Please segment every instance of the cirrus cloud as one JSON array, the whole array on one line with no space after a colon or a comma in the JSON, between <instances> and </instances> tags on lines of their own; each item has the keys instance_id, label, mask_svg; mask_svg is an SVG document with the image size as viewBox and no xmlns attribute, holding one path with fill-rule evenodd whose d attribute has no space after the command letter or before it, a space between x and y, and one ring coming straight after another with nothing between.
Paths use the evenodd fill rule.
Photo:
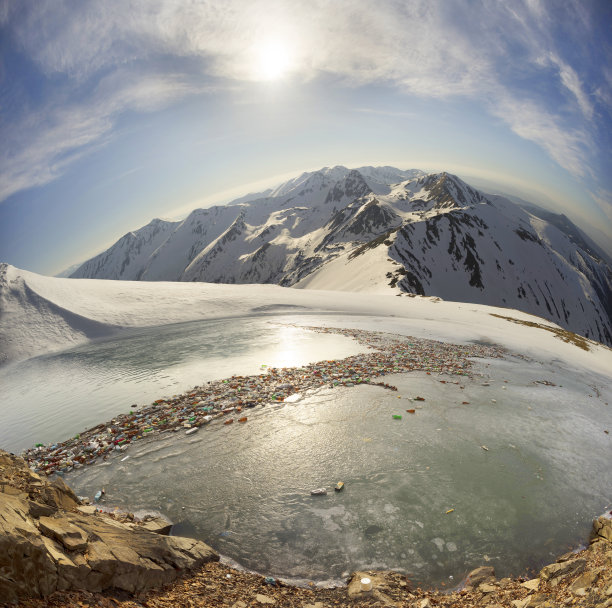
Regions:
<instances>
[{"instance_id":1,"label":"cirrus cloud","mask_svg":"<svg viewBox=\"0 0 612 608\"><path fill-rule=\"evenodd\" d=\"M590 84L580 78L580 62L592 65L604 55L610 60L610 48L589 42L595 24L587 9L575 1L562 7L538 0L505 3L487 2L414 0L407 2L384 0L374 7L369 0L314 0L310 2L270 0L200 0L187 3L176 0L108 0L104 3L64 0L15 4L6 0L0 4L0 24L17 52L26 56L44 76L50 94L41 99L25 99L23 112L3 121L3 136L11 147L0 155L1 200L25 188L50 182L67 169L73 161L110 138L117 120L127 110L146 112L168 106L186 96L211 90L222 79L238 84L259 78L252 62L256 49L269 39L281 40L290 54L293 81L313 81L322 74L333 77L337 86L363 87L375 84L392 87L407 97L469 100L503 121L517 135L538 145L559 165L580 179L589 175L589 159L598 153L595 121L611 98L609 78L595 74ZM566 49L579 44L583 56L572 66ZM195 62L198 79L185 76L184 62ZM534 83L549 81L548 90L538 90ZM1 86L11 87L9 76Z\"/></svg>"}]
</instances>

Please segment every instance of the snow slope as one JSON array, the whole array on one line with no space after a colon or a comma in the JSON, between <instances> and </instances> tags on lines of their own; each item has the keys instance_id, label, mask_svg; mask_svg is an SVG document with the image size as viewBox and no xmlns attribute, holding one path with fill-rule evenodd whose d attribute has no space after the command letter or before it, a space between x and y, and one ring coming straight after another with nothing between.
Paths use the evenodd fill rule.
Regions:
<instances>
[{"instance_id":1,"label":"snow slope","mask_svg":"<svg viewBox=\"0 0 612 608\"><path fill-rule=\"evenodd\" d=\"M337 166L303 174L271 190L259 194L249 194L227 205L195 210L182 222L170 223L157 220L135 232L128 233L106 251L88 261L72 274L72 278L96 278L132 280L200 280L208 282L282 282L288 272L296 272L297 268L308 271L309 264L304 265L304 259L321 260L328 257L329 252L318 256L315 250L326 235L324 228L337 212L361 197L373 193L389 193L393 184L423 176L420 170L405 171L388 167L363 167L357 170ZM265 256L259 248L268 243L272 248Z\"/></svg>"},{"instance_id":2,"label":"snow slope","mask_svg":"<svg viewBox=\"0 0 612 608\"><path fill-rule=\"evenodd\" d=\"M561 216L534 214L501 196L487 196L449 173L425 174L417 170L404 171L390 167L363 167L353 170L338 166L305 173L258 197L255 193L228 205L196 210L182 222L173 225L156 220L135 233L130 233L105 252L83 265L72 277L224 283L272 283L280 285L378 293L399 291L460 301L510 307L541 316L585 336L612 346L612 270L606 261L598 256L572 223Z\"/></svg>"},{"instance_id":3,"label":"snow slope","mask_svg":"<svg viewBox=\"0 0 612 608\"><path fill-rule=\"evenodd\" d=\"M366 293L352 293L346 298L333 291L302 290L270 285L242 285L91 280L78 280L45 277L0 263L0 352L4 362L14 361L83 343L93 338L113 335L123 328L153 326L202 319L260 315L270 313L295 314L298 322L301 314L311 312L328 312L346 314L347 327L368 323L353 315L401 318L406 335L463 343L475 340L495 342L524 355L538 356L540 360L563 360L574 366L609 375L612 368L612 350L591 342L587 352L574 344L562 341L546 328L558 328L550 322L513 310L441 301L436 298L403 295L399 297ZM530 327L493 316L495 314L538 324L542 327Z\"/></svg>"}]
</instances>

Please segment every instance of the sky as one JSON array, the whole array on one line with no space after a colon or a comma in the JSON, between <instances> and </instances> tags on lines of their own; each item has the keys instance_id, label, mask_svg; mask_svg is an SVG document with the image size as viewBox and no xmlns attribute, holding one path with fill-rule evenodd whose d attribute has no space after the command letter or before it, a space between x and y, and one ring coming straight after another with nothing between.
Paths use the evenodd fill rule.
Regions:
<instances>
[{"instance_id":1,"label":"sky","mask_svg":"<svg viewBox=\"0 0 612 608\"><path fill-rule=\"evenodd\" d=\"M566 214L608 251L612 249L612 3L607 0L377 0L0 0L0 261L49 276L99 253L125 234L158 217L176 220L195 208L219 204L323 166L385 165L455 173L474 185L485 184Z\"/></svg>"}]
</instances>

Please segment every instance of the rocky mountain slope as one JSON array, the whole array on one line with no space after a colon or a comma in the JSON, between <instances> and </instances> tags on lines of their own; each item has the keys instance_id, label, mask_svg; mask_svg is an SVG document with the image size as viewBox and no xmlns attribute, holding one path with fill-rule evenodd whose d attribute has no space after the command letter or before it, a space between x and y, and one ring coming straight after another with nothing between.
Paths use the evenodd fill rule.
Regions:
<instances>
[{"instance_id":1,"label":"rocky mountain slope","mask_svg":"<svg viewBox=\"0 0 612 608\"><path fill-rule=\"evenodd\" d=\"M137 525L128 520L122 522L113 517L100 513L96 507L84 504L59 477L52 482L32 472L25 461L0 450L0 605L23 598L47 596L56 591L76 589L94 591L111 589L137 593L172 581L185 573L219 557L210 547L198 540L180 537L161 536L155 532L166 533L171 527L157 520Z\"/></svg>"},{"instance_id":2,"label":"rocky mountain slope","mask_svg":"<svg viewBox=\"0 0 612 608\"><path fill-rule=\"evenodd\" d=\"M386 293L403 292L440 297L444 299L508 307L539 315L587 337L612 346L612 269L574 225L564 216L531 212L501 196L487 196L449 173L427 174L417 170L403 171L389 167L364 167L352 170L335 166L302 175L260 195L248 195L228 205L195 210L180 223L157 221L126 235L105 252L83 264L71 277L235 283L272 283L295 287Z\"/></svg>"}]
</instances>

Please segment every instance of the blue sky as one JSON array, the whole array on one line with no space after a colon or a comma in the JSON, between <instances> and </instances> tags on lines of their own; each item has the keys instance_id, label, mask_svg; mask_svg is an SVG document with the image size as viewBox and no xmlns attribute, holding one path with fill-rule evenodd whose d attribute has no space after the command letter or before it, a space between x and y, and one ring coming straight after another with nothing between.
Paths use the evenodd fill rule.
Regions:
<instances>
[{"instance_id":1,"label":"blue sky","mask_svg":"<svg viewBox=\"0 0 612 608\"><path fill-rule=\"evenodd\" d=\"M609 1L565 1L369 0L102 0L0 0L0 262L51 275L104 249L129 230L137 229L155 217L176 218L197 207L227 201L250 191L261 190L301 172L337 164L348 166L391 164L403 168L452 171L475 185L490 183L568 215L602 245L612 243L612 6Z\"/></svg>"}]
</instances>

